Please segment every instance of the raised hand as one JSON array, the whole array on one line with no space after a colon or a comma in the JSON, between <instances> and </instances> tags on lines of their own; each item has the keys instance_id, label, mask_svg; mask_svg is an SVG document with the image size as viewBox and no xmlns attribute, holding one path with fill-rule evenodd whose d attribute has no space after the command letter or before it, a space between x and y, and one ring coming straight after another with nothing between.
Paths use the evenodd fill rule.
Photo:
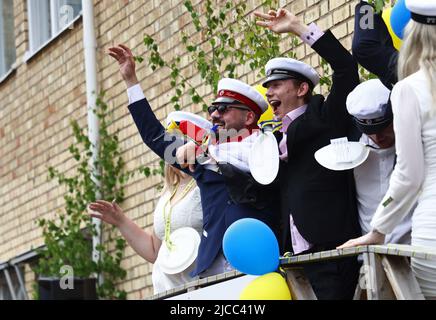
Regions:
<instances>
[{"instance_id":1,"label":"raised hand","mask_svg":"<svg viewBox=\"0 0 436 320\"><path fill-rule=\"evenodd\" d=\"M136 76L135 65L134 57L131 51L127 46L121 44L114 47L110 47L108 50L108 54L112 57L118 62L121 74L128 87L130 87L139 83Z\"/></svg>"},{"instance_id":2,"label":"raised hand","mask_svg":"<svg viewBox=\"0 0 436 320\"><path fill-rule=\"evenodd\" d=\"M114 202L109 202L102 200L98 200L89 205L90 216L101 219L101 220L117 227L118 229L129 244L137 253L149 262L154 263L157 257L161 242L153 232L152 233L145 231L126 216L124 214L121 208Z\"/></svg>"},{"instance_id":3,"label":"raised hand","mask_svg":"<svg viewBox=\"0 0 436 320\"><path fill-rule=\"evenodd\" d=\"M88 213L91 217L98 218L105 222L118 227L123 223L125 216L122 210L117 203L113 202L109 202L102 200L98 200L90 204L88 208L92 211Z\"/></svg>"},{"instance_id":4,"label":"raised hand","mask_svg":"<svg viewBox=\"0 0 436 320\"><path fill-rule=\"evenodd\" d=\"M307 26L302 23L301 20L289 11L281 7L278 11L271 10L266 14L255 10L254 15L262 20L256 21L256 24L260 26L265 27L276 33L286 33L290 32L298 36L304 33L308 30Z\"/></svg>"}]
</instances>

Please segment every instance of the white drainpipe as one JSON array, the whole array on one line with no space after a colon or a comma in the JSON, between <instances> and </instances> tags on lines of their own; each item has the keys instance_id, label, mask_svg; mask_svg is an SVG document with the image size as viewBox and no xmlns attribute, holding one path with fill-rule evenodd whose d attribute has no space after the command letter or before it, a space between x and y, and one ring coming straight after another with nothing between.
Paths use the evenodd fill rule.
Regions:
<instances>
[{"instance_id":1,"label":"white drainpipe","mask_svg":"<svg viewBox=\"0 0 436 320\"><path fill-rule=\"evenodd\" d=\"M85 62L86 80L87 106L88 106L87 116L88 124L88 136L91 143L94 146L91 166L94 173L96 169L93 164L98 159L97 148L99 144L99 123L98 118L92 110L96 108L97 90L97 74L96 51L97 48L94 21L94 9L92 0L82 0L83 28L84 57ZM93 218L93 223L95 224L98 235L93 237L93 249L92 256L93 260L97 262L100 258L99 252L95 249L101 242L101 222L99 219ZM101 195L97 194L97 199L100 199ZM101 277L97 280L102 281Z\"/></svg>"}]
</instances>

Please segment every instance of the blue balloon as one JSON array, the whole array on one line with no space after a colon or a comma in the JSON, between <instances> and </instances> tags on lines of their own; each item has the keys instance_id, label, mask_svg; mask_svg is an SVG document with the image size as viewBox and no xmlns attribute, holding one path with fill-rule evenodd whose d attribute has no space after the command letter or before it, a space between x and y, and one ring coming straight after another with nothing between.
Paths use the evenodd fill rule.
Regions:
<instances>
[{"instance_id":1,"label":"blue balloon","mask_svg":"<svg viewBox=\"0 0 436 320\"><path fill-rule=\"evenodd\" d=\"M392 29L397 36L401 39L403 39L404 31L404 29L410 20L411 18L411 13L407 8L405 4L405 0L398 0L392 10L390 21Z\"/></svg>"},{"instance_id":2,"label":"blue balloon","mask_svg":"<svg viewBox=\"0 0 436 320\"><path fill-rule=\"evenodd\" d=\"M276 271L279 265L279 248L277 240L272 230L264 223L256 219L250 218L244 218L233 223L226 231L223 238L223 250L226 258L235 269L243 273L253 275L262 275Z\"/></svg>"}]
</instances>

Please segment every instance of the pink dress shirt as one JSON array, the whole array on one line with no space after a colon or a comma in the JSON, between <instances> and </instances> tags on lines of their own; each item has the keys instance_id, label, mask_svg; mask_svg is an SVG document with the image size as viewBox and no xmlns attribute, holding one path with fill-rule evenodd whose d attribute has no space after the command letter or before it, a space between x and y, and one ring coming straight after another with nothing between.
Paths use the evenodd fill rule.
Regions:
<instances>
[{"instance_id":1,"label":"pink dress shirt","mask_svg":"<svg viewBox=\"0 0 436 320\"><path fill-rule=\"evenodd\" d=\"M303 105L289 112L282 120L282 127L281 132L283 132L283 138L279 144L280 156L280 160L287 161L288 157L287 146L286 142L287 138L286 132L289 126L293 121L304 113L307 109L307 105ZM311 248L313 246L305 240L299 232L293 220L292 214L290 214L290 231L293 250L294 254L298 254Z\"/></svg>"},{"instance_id":2,"label":"pink dress shirt","mask_svg":"<svg viewBox=\"0 0 436 320\"><path fill-rule=\"evenodd\" d=\"M307 109L307 105L303 105L289 112L282 120L282 127L281 132L283 132L283 138L279 144L280 156L281 161L287 161L288 157L287 146L287 138L286 133L289 126L293 121L304 113ZM292 214L290 212L290 231L293 250L294 254L297 254L310 249L313 245L305 240L299 232L293 220ZM308 31L301 35L301 40L305 43L311 46L324 34L315 23L311 23L308 27Z\"/></svg>"}]
</instances>

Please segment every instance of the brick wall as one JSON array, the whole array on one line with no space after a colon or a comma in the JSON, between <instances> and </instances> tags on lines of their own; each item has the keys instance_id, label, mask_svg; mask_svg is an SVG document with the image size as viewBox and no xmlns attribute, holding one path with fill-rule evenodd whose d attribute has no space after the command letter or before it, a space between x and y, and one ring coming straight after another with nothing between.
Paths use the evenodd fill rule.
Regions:
<instances>
[{"instance_id":1,"label":"brick wall","mask_svg":"<svg viewBox=\"0 0 436 320\"><path fill-rule=\"evenodd\" d=\"M86 126L86 100L81 19L77 21L72 29L64 32L28 61L23 63L24 54L29 46L26 0L14 0L15 29L17 57L17 67L14 73L0 84L0 262L4 262L42 244L41 231L35 224L36 219L54 217L63 207L63 190L53 181L47 182L47 166L53 166L67 174L73 171L75 162L71 157L67 149L72 141L69 119L77 119L82 126ZM157 40L164 58L168 58L183 51L181 45L181 28L191 28L189 15L184 8L182 0L161 1L155 0L94 0L96 18L95 22L98 48L97 56L99 89L107 92L106 101L114 112L114 128L119 128L123 155L129 169L142 165L157 166L156 158L142 142L127 110L127 95L116 65L104 52L107 47L114 44L124 43L131 47L136 56L145 54L145 47L142 42L145 33L150 34ZM306 23L315 21L324 29L330 28L346 47L350 50L355 0L294 0L280 3L304 18ZM152 230L152 213L158 194L156 187L162 180L157 177L146 179L138 176L130 182L126 189L127 199L122 205L128 215L145 230ZM136 69L144 91L159 119L163 119L173 109L169 101L173 94L170 86L169 71L151 72L145 61ZM151 266L127 247L122 265L128 270L127 280L119 285L127 291L129 299L139 299L152 295L151 280ZM301 45L296 49L297 57L314 66L319 66L319 59L307 45ZM245 67L241 79L251 84L262 81L256 74ZM187 64L183 72L193 76L193 83L201 85L192 65ZM189 105L187 96L183 103L188 111L199 112L202 107ZM31 292L32 272L26 267L26 286ZM249 9L253 9L259 5L260 1L247 1ZM211 98L211 90L202 87L201 93ZM284 38L283 51L289 49ZM182 57L182 61L188 62L188 58Z\"/></svg>"}]
</instances>

